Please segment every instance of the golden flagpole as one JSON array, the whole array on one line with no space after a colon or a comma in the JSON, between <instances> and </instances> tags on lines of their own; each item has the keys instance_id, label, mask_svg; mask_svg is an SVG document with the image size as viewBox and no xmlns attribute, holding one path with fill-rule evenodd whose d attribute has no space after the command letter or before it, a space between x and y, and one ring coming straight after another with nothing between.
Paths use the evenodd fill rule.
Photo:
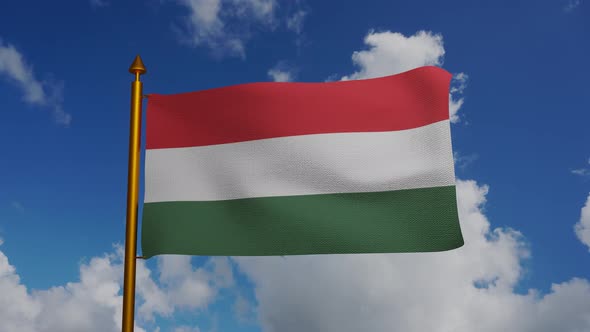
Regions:
<instances>
[{"instance_id":1,"label":"golden flagpole","mask_svg":"<svg viewBox=\"0 0 590 332\"><path fill-rule=\"evenodd\" d=\"M128 173L127 200L126 230L124 273L123 307L122 322L122 332L133 332L134 328L135 283L136 277L137 224L139 180L140 146L141 132L142 94L142 83L139 76L147 72L139 54L134 60L129 69L129 72L135 75L135 79L132 83L131 94L131 112L129 146Z\"/></svg>"}]
</instances>

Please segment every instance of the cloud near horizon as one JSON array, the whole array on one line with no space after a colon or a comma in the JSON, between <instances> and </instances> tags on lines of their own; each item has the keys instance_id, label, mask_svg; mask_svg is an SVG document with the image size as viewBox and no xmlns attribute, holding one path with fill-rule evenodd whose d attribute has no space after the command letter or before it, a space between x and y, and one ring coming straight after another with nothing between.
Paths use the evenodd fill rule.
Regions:
<instances>
[{"instance_id":1,"label":"cloud near horizon","mask_svg":"<svg viewBox=\"0 0 590 332\"><path fill-rule=\"evenodd\" d=\"M532 288L522 295L514 290L526 272L523 264L531 257L530 247L521 233L509 228L492 228L484 212L489 187L470 180L457 180L458 206L465 245L457 250L435 253L292 256L284 257L232 257L239 270L252 281L257 303L252 303L237 294L234 308L237 321L257 319L263 331L357 331L365 329L377 332L390 331L392 326L408 332L431 330L466 332L511 330L515 332L550 331L578 332L590 329L590 284L587 279L577 278L554 284L546 295ZM123 248L117 245L114 251L81 264L79 280L48 288L32 290L24 284L4 253L0 251L0 328L4 332L38 332L119 331L122 303ZM237 289L229 257L211 257L200 268L192 265L190 256L159 256L155 270L148 269L143 261L137 261L136 332L160 331L156 318L172 319L176 313L189 310L198 315L216 301L221 289ZM199 331L198 326L178 326L177 331Z\"/></svg>"},{"instance_id":2,"label":"cloud near horizon","mask_svg":"<svg viewBox=\"0 0 590 332\"><path fill-rule=\"evenodd\" d=\"M94 257L87 262L80 265L80 276L78 281L72 282L42 290L32 290L22 283L15 267L11 265L6 255L0 250L0 320L0 332L118 332L121 328L122 306L123 248L115 245L115 251L102 256ZM189 256L161 256L157 258L158 264L156 271L150 271L142 260L137 262L136 311L136 332L144 332L154 325L154 316L169 317L179 310L194 310L206 308L215 298L220 289L233 286L233 274L228 259L223 257L211 258L201 267L195 268L191 265ZM187 329L181 326L181 331L196 331ZM157 325L149 331L160 330Z\"/></svg>"}]
</instances>

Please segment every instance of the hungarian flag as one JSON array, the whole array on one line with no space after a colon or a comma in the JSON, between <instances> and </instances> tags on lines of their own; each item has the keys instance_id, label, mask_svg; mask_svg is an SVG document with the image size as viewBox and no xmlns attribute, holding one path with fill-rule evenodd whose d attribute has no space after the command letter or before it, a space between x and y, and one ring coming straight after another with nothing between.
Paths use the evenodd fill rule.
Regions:
<instances>
[{"instance_id":1,"label":"hungarian flag","mask_svg":"<svg viewBox=\"0 0 590 332\"><path fill-rule=\"evenodd\" d=\"M320 83L254 83L172 95L151 94L148 98L145 167L145 198L143 209L141 247L146 258L161 254L214 255L240 256L358 253L421 252L450 250L463 245L457 210L454 169L448 106L451 74L440 68L429 66L386 77L351 81Z\"/></svg>"}]
</instances>

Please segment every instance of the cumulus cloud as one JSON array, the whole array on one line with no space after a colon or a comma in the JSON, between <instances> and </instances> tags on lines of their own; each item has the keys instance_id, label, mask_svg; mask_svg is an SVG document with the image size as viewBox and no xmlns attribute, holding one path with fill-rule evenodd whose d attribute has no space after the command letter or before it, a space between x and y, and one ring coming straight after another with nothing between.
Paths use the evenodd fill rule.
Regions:
<instances>
[{"instance_id":1,"label":"cumulus cloud","mask_svg":"<svg viewBox=\"0 0 590 332\"><path fill-rule=\"evenodd\" d=\"M590 249L590 193L584 206L581 210L581 213L579 222L575 224L574 229L578 239Z\"/></svg>"},{"instance_id":2,"label":"cumulus cloud","mask_svg":"<svg viewBox=\"0 0 590 332\"><path fill-rule=\"evenodd\" d=\"M465 245L459 249L439 253L291 256L285 259L273 257L236 257L239 267L254 281L260 322L264 331L389 331L393 330L408 331L580 331L590 329L590 282L581 278L553 285L549 294L542 296L534 289L525 294L517 294L514 289L523 274L522 262L530 256L528 246L519 232L506 228L492 228L484 212L488 187L472 181L457 181L458 204Z\"/></svg>"},{"instance_id":3,"label":"cumulus cloud","mask_svg":"<svg viewBox=\"0 0 590 332\"><path fill-rule=\"evenodd\" d=\"M95 257L80 266L80 280L44 290L29 290L21 282L15 268L9 262L7 257L0 250L0 320L0 332L38 332L121 331L122 303L123 248L117 247L115 252L99 257ZM159 280L154 277L143 261L138 261L136 299L138 306L137 312L136 331L145 332L145 326L140 326L154 321L154 315L169 317L175 310L204 308L212 302L219 288L233 286L232 271L226 258L211 259L202 267L193 269L188 259L179 259L174 256L160 256L158 260ZM177 331L198 331L198 327L185 327Z\"/></svg>"},{"instance_id":4,"label":"cumulus cloud","mask_svg":"<svg viewBox=\"0 0 590 332\"><path fill-rule=\"evenodd\" d=\"M190 256L171 255L167 256L158 257L159 281L162 286L162 290L165 294L165 299L168 306L185 309L196 309L206 307L215 297L218 289L231 287L234 283L231 267L227 258L221 257L214 257L210 259L206 266L197 268L192 267Z\"/></svg>"},{"instance_id":5,"label":"cumulus cloud","mask_svg":"<svg viewBox=\"0 0 590 332\"><path fill-rule=\"evenodd\" d=\"M280 61L273 67L267 71L267 75L275 82L290 82L295 80L297 72L296 68L285 61Z\"/></svg>"},{"instance_id":6,"label":"cumulus cloud","mask_svg":"<svg viewBox=\"0 0 590 332\"><path fill-rule=\"evenodd\" d=\"M138 309L139 318L152 322L155 314L164 317L171 317L177 309L187 310L204 309L214 300L220 288L231 288L234 284L233 273L228 259L224 257L211 257L203 267L194 267L191 263L191 256L169 255L157 256L157 265L158 279L150 277L151 271L145 268L137 272L137 292L142 297L142 302Z\"/></svg>"},{"instance_id":7,"label":"cumulus cloud","mask_svg":"<svg viewBox=\"0 0 590 332\"><path fill-rule=\"evenodd\" d=\"M372 31L365 37L364 42L369 48L369 50L355 51L352 56L353 63L360 69L349 75L342 77L342 80L362 79L378 77L397 74L403 72L419 67L429 65L441 65L445 51L443 45L443 39L442 35L424 31L419 31L414 35L407 37L400 33L387 31L383 32L376 32Z\"/></svg>"},{"instance_id":8,"label":"cumulus cloud","mask_svg":"<svg viewBox=\"0 0 590 332\"><path fill-rule=\"evenodd\" d=\"M585 177L586 176L590 176L590 168L588 167L582 167L580 168L571 170L571 172L572 174ZM587 162L590 166L590 157Z\"/></svg>"},{"instance_id":9,"label":"cumulus cloud","mask_svg":"<svg viewBox=\"0 0 590 332\"><path fill-rule=\"evenodd\" d=\"M121 298L118 294L120 287L120 277L122 265L114 263L113 256L96 257L80 267L80 281L72 282L45 290L38 290L30 291L20 282L20 278L6 256L0 251L0 318L0 330L7 332L20 332L95 331L119 331L122 305ZM136 331L145 331L138 327Z\"/></svg>"},{"instance_id":10,"label":"cumulus cloud","mask_svg":"<svg viewBox=\"0 0 590 332\"><path fill-rule=\"evenodd\" d=\"M426 31L420 31L413 35L407 37L400 33L387 31L381 32L370 31L363 41L369 49L353 52L352 61L360 69L349 75L342 76L341 80L365 79L397 74L419 67L431 65L438 66L442 65L445 52L442 35ZM449 100L450 122L460 122L458 112L464 102L462 95L467 83L468 75L461 72L453 76Z\"/></svg>"},{"instance_id":11,"label":"cumulus cloud","mask_svg":"<svg viewBox=\"0 0 590 332\"><path fill-rule=\"evenodd\" d=\"M268 74L271 79L276 82L289 82L293 80L292 73L287 71L283 71L278 69L273 68L268 71Z\"/></svg>"},{"instance_id":12,"label":"cumulus cloud","mask_svg":"<svg viewBox=\"0 0 590 332\"><path fill-rule=\"evenodd\" d=\"M193 46L206 46L219 56L223 55L245 57L245 42L250 38L249 25L256 24L271 27L275 20L275 10L277 6L275 0L178 0L178 3L188 10L189 14L184 19L182 28L177 28L182 41Z\"/></svg>"},{"instance_id":13,"label":"cumulus cloud","mask_svg":"<svg viewBox=\"0 0 590 332\"><path fill-rule=\"evenodd\" d=\"M50 108L52 111L56 122L63 125L69 125L71 121L71 115L67 113L63 110L62 92L63 88L62 83L48 81L46 82L39 81L36 77L31 66L24 61L24 57L12 44L4 44L0 38L0 77L3 77L17 86L22 90L24 101L29 104Z\"/></svg>"},{"instance_id":14,"label":"cumulus cloud","mask_svg":"<svg viewBox=\"0 0 590 332\"><path fill-rule=\"evenodd\" d=\"M7 332L19 331L26 332L35 332L34 318L39 315L41 308L40 303L29 295L26 288L20 282L20 278L16 273L15 269L9 262L7 257L0 251L0 292L2 295L0 298L0 327Z\"/></svg>"}]
</instances>

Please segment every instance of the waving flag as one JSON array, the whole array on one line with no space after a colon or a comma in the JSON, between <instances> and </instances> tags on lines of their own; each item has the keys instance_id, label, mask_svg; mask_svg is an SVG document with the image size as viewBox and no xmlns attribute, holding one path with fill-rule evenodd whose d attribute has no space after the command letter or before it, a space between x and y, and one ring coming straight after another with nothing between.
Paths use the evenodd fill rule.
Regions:
<instances>
[{"instance_id":1,"label":"waving flag","mask_svg":"<svg viewBox=\"0 0 590 332\"><path fill-rule=\"evenodd\" d=\"M147 109L145 188L141 242L145 258L160 254L214 255L277 255L443 251L463 246L463 240L458 221L448 105L450 74L442 69L428 66L388 77L353 81L318 83L254 83L173 95L150 94Z\"/></svg>"}]
</instances>

